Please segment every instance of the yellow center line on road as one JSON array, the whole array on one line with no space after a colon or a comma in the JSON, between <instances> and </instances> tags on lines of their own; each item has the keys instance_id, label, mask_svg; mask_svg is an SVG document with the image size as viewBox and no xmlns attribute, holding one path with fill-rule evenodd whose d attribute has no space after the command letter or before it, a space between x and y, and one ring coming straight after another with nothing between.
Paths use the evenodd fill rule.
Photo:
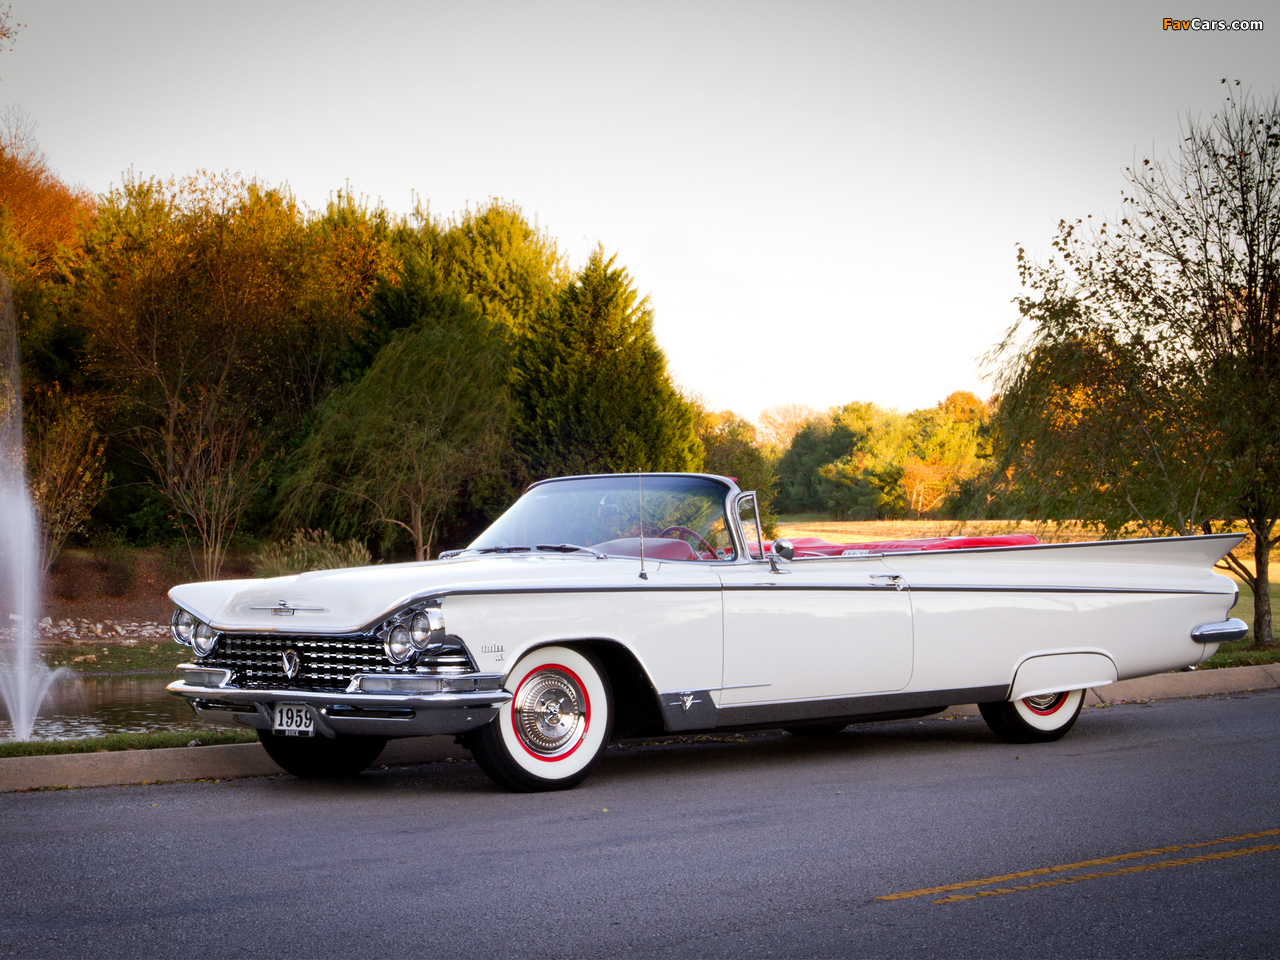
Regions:
<instances>
[{"instance_id":1,"label":"yellow center line on road","mask_svg":"<svg viewBox=\"0 0 1280 960\"><path fill-rule=\"evenodd\" d=\"M998 883L1103 865L1227 843L1280 835L1280 828L1252 833L1225 837L1207 841L1176 845L1110 856L1072 863L1032 869L979 879L948 884L875 897L879 900L901 900ZM1273 847L1255 848L1251 852L1262 852ZM1118 872L1133 872L1151 867L1142 867ZM1181 861L1165 861L1171 865L1180 865ZM1197 858L1191 858L1185 862L1202 862ZM1216 854L1212 859L1222 859Z\"/></svg>"},{"instance_id":2,"label":"yellow center line on road","mask_svg":"<svg viewBox=\"0 0 1280 960\"><path fill-rule=\"evenodd\" d=\"M1010 894L1035 889L1142 872L1217 860L1221 860L1279 850L1280 844L1269 844L1251 848L1216 852L1192 857L1169 860L1096 873L1077 875L1009 888L1000 888L990 891L983 891L973 894L957 894L931 902L937 905L992 896Z\"/></svg>"}]
</instances>

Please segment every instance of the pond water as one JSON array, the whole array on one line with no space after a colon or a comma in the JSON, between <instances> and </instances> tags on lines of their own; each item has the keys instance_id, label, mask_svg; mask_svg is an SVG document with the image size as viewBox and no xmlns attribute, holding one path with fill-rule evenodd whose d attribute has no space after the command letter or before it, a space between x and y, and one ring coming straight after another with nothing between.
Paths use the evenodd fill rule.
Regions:
<instances>
[{"instance_id":1,"label":"pond water","mask_svg":"<svg viewBox=\"0 0 1280 960\"><path fill-rule=\"evenodd\" d=\"M171 696L164 689L173 676L156 676L81 678L78 683L58 683L36 720L32 738L45 740L78 738L120 733L136 733L210 728L198 720L185 700ZM0 740L12 739L12 728L4 705L0 701Z\"/></svg>"}]
</instances>

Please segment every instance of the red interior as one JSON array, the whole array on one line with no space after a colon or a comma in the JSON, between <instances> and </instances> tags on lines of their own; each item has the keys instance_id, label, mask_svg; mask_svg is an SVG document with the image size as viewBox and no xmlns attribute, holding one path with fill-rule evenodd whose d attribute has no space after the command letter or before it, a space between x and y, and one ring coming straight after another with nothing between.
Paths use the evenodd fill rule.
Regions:
<instances>
[{"instance_id":1,"label":"red interior","mask_svg":"<svg viewBox=\"0 0 1280 960\"><path fill-rule=\"evenodd\" d=\"M644 538L644 558L655 560L689 561L709 558L698 554L686 541L679 539L655 538ZM612 556L625 556L639 558L641 554L641 540L637 538L623 538L596 544L594 549Z\"/></svg>"},{"instance_id":2,"label":"red interior","mask_svg":"<svg viewBox=\"0 0 1280 960\"><path fill-rule=\"evenodd\" d=\"M1006 547L1036 544L1041 542L1033 535L1001 535L982 537L948 537L839 544L815 537L796 538L791 541L797 558L856 556L896 552L945 550L986 547ZM647 559L675 561L687 561L716 559L703 550L695 550L686 540L671 538L645 538L644 543L644 554ZM614 556L641 557L640 538L626 538L595 544L596 549ZM771 549L772 541L765 541L766 552ZM758 555L758 550L753 543L752 555Z\"/></svg>"},{"instance_id":3,"label":"red interior","mask_svg":"<svg viewBox=\"0 0 1280 960\"><path fill-rule=\"evenodd\" d=\"M839 556L855 556L894 552L942 550L987 547L1006 547L1036 544L1040 542L1036 536L1026 534L977 537L947 537L841 544L837 544L815 537L804 537L791 540L796 557ZM766 551L771 547L770 542L766 542Z\"/></svg>"}]
</instances>

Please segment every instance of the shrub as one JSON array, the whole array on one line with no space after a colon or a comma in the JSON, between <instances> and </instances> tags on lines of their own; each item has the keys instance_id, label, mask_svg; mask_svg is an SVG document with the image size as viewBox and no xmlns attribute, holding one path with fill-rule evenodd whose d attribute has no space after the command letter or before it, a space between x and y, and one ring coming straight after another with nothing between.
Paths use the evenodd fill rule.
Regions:
<instances>
[{"instance_id":1,"label":"shrub","mask_svg":"<svg viewBox=\"0 0 1280 960\"><path fill-rule=\"evenodd\" d=\"M86 582L92 582L89 567L91 563L87 560L69 556L65 551L59 555L52 568L49 575L53 595L60 600L74 601L82 599Z\"/></svg>"},{"instance_id":2,"label":"shrub","mask_svg":"<svg viewBox=\"0 0 1280 960\"><path fill-rule=\"evenodd\" d=\"M109 597L123 597L136 583L138 572L138 562L135 552L118 533L108 533L96 539L94 553L94 562L101 575L101 591Z\"/></svg>"},{"instance_id":3,"label":"shrub","mask_svg":"<svg viewBox=\"0 0 1280 960\"><path fill-rule=\"evenodd\" d=\"M198 579L189 549L185 545L175 544L168 548L161 560L159 572L163 582L169 584L174 584L190 582Z\"/></svg>"},{"instance_id":4,"label":"shrub","mask_svg":"<svg viewBox=\"0 0 1280 960\"><path fill-rule=\"evenodd\" d=\"M372 562L372 555L364 544L355 539L338 542L326 531L303 529L295 532L289 540L269 544L255 555L258 577L269 577L293 574L316 570L368 565Z\"/></svg>"}]
</instances>

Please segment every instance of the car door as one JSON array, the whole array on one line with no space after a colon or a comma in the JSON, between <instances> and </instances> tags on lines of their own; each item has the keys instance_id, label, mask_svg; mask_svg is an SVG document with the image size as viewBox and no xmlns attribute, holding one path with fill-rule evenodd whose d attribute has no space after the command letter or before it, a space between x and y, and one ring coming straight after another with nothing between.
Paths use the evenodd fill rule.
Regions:
<instances>
[{"instance_id":1,"label":"car door","mask_svg":"<svg viewBox=\"0 0 1280 960\"><path fill-rule=\"evenodd\" d=\"M897 691L908 685L913 670L913 631L910 593L904 581L877 557L802 559L774 565L753 557L750 562L720 567L724 609L724 675L721 705L805 700ZM754 501L740 504L738 515L749 541L754 535Z\"/></svg>"}]
</instances>

